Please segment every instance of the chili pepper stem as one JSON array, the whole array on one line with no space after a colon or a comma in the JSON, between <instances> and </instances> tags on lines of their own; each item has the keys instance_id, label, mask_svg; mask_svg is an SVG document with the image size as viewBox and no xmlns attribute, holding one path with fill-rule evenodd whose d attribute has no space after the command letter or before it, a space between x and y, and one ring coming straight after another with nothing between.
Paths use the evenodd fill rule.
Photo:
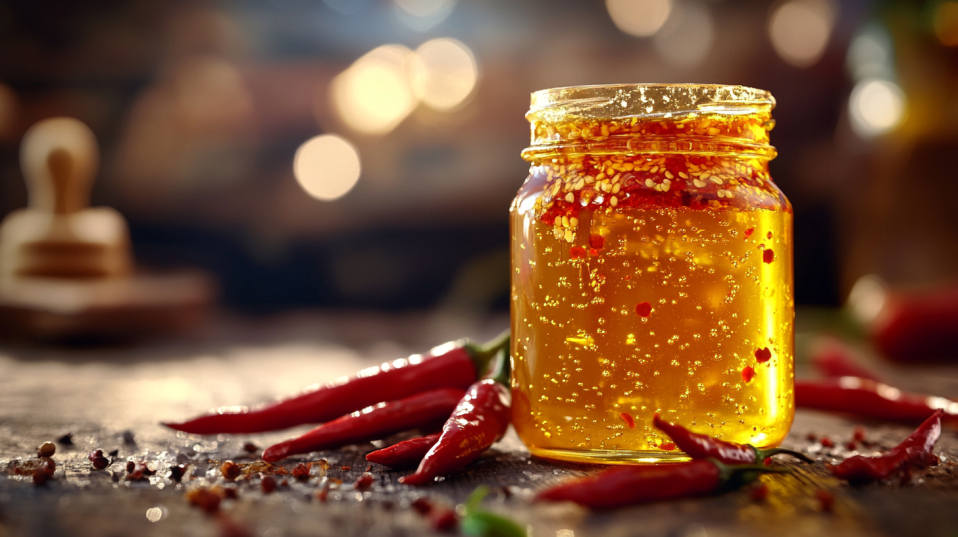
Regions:
<instances>
[{"instance_id":1,"label":"chili pepper stem","mask_svg":"<svg viewBox=\"0 0 958 537\"><path fill-rule=\"evenodd\" d=\"M472 342L468 342L463 345L476 367L477 374L477 378L482 378L488 371L501 350L505 349L508 357L508 350L511 334L511 330L507 329L494 339L484 344L477 344Z\"/></svg>"},{"instance_id":2,"label":"chili pepper stem","mask_svg":"<svg viewBox=\"0 0 958 537\"><path fill-rule=\"evenodd\" d=\"M800 452L784 448L771 448L773 449L764 450L756 449L756 460L760 461L778 454L787 454L800 460L807 463L815 463L814 459Z\"/></svg>"},{"instance_id":3,"label":"chili pepper stem","mask_svg":"<svg viewBox=\"0 0 958 537\"><path fill-rule=\"evenodd\" d=\"M726 490L730 490L738 488L745 484L755 480L760 473L788 473L789 469L759 465L731 465L725 464L712 457L707 460L715 465L719 471L719 481L721 484L720 488Z\"/></svg>"},{"instance_id":4,"label":"chili pepper stem","mask_svg":"<svg viewBox=\"0 0 958 537\"><path fill-rule=\"evenodd\" d=\"M505 347L498 350L497 356L497 360L493 367L495 368L488 373L488 377L508 388L510 387L511 364L508 346Z\"/></svg>"}]
</instances>

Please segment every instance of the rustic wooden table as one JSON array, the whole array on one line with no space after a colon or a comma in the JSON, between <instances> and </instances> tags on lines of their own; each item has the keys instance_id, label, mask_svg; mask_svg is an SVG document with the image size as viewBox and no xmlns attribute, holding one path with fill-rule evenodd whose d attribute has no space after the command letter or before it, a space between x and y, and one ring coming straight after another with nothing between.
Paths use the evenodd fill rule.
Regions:
<instances>
[{"instance_id":1,"label":"rustic wooden table","mask_svg":"<svg viewBox=\"0 0 958 537\"><path fill-rule=\"evenodd\" d=\"M158 425L159 420L182 418L215 406L263 401L277 394L296 392L308 383L329 380L464 334L479 340L494 336L508 321L504 318L478 321L452 316L299 315L261 321L233 320L219 322L202 337L123 348L46 348L8 345L0 348L0 537L62 535L228 535L238 527L250 534L274 537L301 535L430 535L429 523L408 506L421 495L453 507L480 484L492 487L484 506L527 527L529 535L567 537L624 535L694 537L730 535L833 535L958 536L958 442L953 431L946 432L938 446L945 462L914 483L849 488L829 477L823 462L841 460L856 421L800 410L785 446L811 453L823 463L795 467L793 474L763 476L771 494L763 504L752 501L748 489L710 498L658 504L593 514L570 505L539 505L528 502L536 490L565 478L594 472L597 468L533 459L512 433L464 472L419 490L397 484L400 472L373 467L375 482L368 492L355 491L351 485L367 467L363 457L373 446L363 445L286 461L287 469L299 461L327 459L330 469L306 482L292 480L273 494L263 495L256 479L238 485L238 499L223 502L221 517L211 517L188 505L183 492L199 484L220 483L218 461L254 462L241 448L247 440L263 447L294 432L236 437L202 438L176 434ZM938 368L904 372L885 366L883 371L904 388L958 397L958 369ZM41 442L57 438L72 432L74 446L57 446L55 479L39 488L12 469L30 457ZM868 439L887 448L909 434L911 427L865 422ZM159 471L147 481L133 482L124 479L126 460L143 460ZM85 454L95 448L118 451L118 461L105 471L93 471ZM180 484L168 478L169 466L177 461L189 463L189 474ZM323 483L338 478L344 482L323 504L315 498ZM824 488L836 498L832 512L823 511L815 493ZM837 445L829 450L806 438L809 433L829 436Z\"/></svg>"}]
</instances>

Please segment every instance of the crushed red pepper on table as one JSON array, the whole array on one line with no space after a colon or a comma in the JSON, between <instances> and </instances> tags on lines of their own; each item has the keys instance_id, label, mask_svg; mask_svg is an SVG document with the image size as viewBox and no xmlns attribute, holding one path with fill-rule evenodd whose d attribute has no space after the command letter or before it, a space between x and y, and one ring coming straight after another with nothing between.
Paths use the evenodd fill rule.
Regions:
<instances>
[{"instance_id":1,"label":"crushed red pepper on table","mask_svg":"<svg viewBox=\"0 0 958 537\"><path fill-rule=\"evenodd\" d=\"M298 437L271 446L263 452L263 461L275 462L295 454L307 453L318 450L338 448L350 444L384 438L392 434L428 426L446 419L456 407L465 392L455 388L442 388L415 394L404 399L382 403L342 417L322 425Z\"/></svg>"},{"instance_id":2,"label":"crushed red pepper on table","mask_svg":"<svg viewBox=\"0 0 958 537\"><path fill-rule=\"evenodd\" d=\"M762 472L780 472L779 468L753 465L726 465L713 458L669 465L626 466L609 469L595 475L568 481L540 492L536 497L536 501L569 501L594 509L610 509L654 502L704 496L732 490L752 481Z\"/></svg>"},{"instance_id":3,"label":"crushed red pepper on table","mask_svg":"<svg viewBox=\"0 0 958 537\"><path fill-rule=\"evenodd\" d=\"M694 459L704 459L713 458L724 464L755 464L775 455L780 454L787 454L808 463L815 462L806 455L796 451L783 448L759 449L749 444L741 444L721 440L705 435L692 432L682 426L665 421L656 413L653 418L653 425L664 432L674 441L676 446Z\"/></svg>"},{"instance_id":4,"label":"crushed red pepper on table","mask_svg":"<svg viewBox=\"0 0 958 537\"><path fill-rule=\"evenodd\" d=\"M939 409L943 410L942 421L958 424L958 403L939 397L907 393L888 385L856 377L842 377L837 379L811 380L795 380L795 389L796 407L844 413L882 420L906 422L922 422Z\"/></svg>"},{"instance_id":5,"label":"crushed red pepper on table","mask_svg":"<svg viewBox=\"0 0 958 537\"><path fill-rule=\"evenodd\" d=\"M889 478L901 472L927 468L935 463L933 451L935 445L941 434L943 411L938 410L930 417L913 433L897 446L884 455L869 457L858 455L846 459L840 464L831 468L832 475L847 481L852 485L861 485Z\"/></svg>"},{"instance_id":6,"label":"crushed red pepper on table","mask_svg":"<svg viewBox=\"0 0 958 537\"><path fill-rule=\"evenodd\" d=\"M367 461L394 468L404 468L418 465L426 454L439 440L441 433L435 433L426 436L418 437L403 441L388 447L370 453L365 456Z\"/></svg>"},{"instance_id":7,"label":"crushed red pepper on table","mask_svg":"<svg viewBox=\"0 0 958 537\"><path fill-rule=\"evenodd\" d=\"M511 421L511 392L509 388L509 358L504 354L494 378L486 378L475 383L469 388L445 423L439 440L426 454L415 473L399 479L401 483L412 485L422 485L430 482L436 477L457 471L477 458L504 435Z\"/></svg>"},{"instance_id":8,"label":"crushed red pepper on table","mask_svg":"<svg viewBox=\"0 0 958 537\"><path fill-rule=\"evenodd\" d=\"M345 415L384 401L398 400L422 392L442 388L456 388L464 390L481 377L491 360L508 345L508 331L491 342L482 346L464 341L443 345L434 350L435 354L417 355L364 370L346 380L339 380L309 392L259 408L237 412L230 409L224 409L180 423L164 423L167 427L192 434L253 433L283 429L298 425L328 422Z\"/></svg>"}]
</instances>

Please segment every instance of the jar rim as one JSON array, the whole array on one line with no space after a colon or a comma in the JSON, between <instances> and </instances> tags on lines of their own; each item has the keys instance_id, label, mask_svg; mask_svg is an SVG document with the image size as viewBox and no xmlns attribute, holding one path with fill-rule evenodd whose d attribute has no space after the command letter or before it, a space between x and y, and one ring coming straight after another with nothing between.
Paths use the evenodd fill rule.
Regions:
<instances>
[{"instance_id":1,"label":"jar rim","mask_svg":"<svg viewBox=\"0 0 958 537\"><path fill-rule=\"evenodd\" d=\"M574 116L595 118L652 117L669 117L703 113L736 115L769 112L775 107L776 101L769 91L738 85L679 83L675 84L655 83L634 84L584 85L551 88L531 93L530 111L525 116L530 120L555 118L561 116Z\"/></svg>"}]
</instances>

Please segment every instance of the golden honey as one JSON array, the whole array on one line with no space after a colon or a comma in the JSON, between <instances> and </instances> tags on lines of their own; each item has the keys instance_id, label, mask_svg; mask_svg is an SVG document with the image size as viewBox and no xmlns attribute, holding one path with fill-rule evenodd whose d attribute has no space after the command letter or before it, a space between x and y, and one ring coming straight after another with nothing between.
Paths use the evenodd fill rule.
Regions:
<instances>
[{"instance_id":1,"label":"golden honey","mask_svg":"<svg viewBox=\"0 0 958 537\"><path fill-rule=\"evenodd\" d=\"M776 446L786 437L793 418L793 334L792 213L790 204L768 175L768 164L776 152L768 143L774 99L767 92L736 86L672 85L628 85L563 88L534 93L528 118L532 126L532 145L522 155L531 164L530 173L511 207L513 424L534 455L560 459L612 463L675 460L684 458L667 437L652 427L653 414L717 438L764 447Z\"/></svg>"}]
</instances>

